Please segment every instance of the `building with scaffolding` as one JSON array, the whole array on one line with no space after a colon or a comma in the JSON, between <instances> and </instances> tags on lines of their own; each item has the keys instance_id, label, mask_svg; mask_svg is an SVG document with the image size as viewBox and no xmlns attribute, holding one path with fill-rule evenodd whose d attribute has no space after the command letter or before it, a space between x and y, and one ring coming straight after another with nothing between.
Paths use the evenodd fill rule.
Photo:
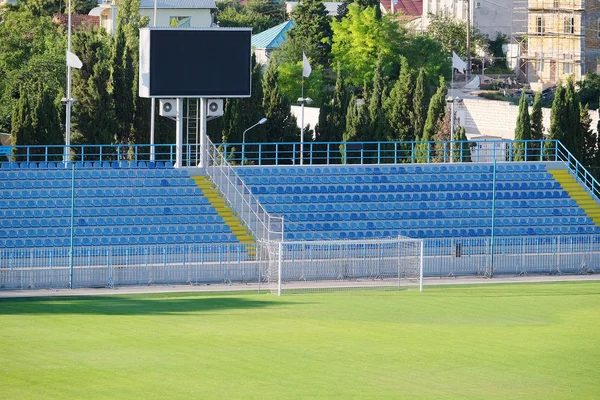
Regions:
<instances>
[{"instance_id":1,"label":"building with scaffolding","mask_svg":"<svg viewBox=\"0 0 600 400\"><path fill-rule=\"evenodd\" d=\"M600 2L596 0L514 0L512 41L514 45L514 56L517 60L516 66L521 78L527 82L537 84L536 88L544 88L565 80L571 75L578 81L588 72L598 72L600 52Z\"/></svg>"}]
</instances>

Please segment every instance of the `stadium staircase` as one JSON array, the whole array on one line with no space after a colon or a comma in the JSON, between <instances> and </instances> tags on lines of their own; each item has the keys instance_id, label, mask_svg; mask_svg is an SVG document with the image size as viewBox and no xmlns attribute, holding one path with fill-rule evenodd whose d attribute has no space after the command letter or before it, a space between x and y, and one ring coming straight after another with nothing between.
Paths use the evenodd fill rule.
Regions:
<instances>
[{"instance_id":1,"label":"stadium staircase","mask_svg":"<svg viewBox=\"0 0 600 400\"><path fill-rule=\"evenodd\" d=\"M244 245L250 255L254 255L256 251L256 240L252 234L229 206L227 202L215 186L208 177L201 175L197 176L193 176L192 178L203 194L207 198L218 214L236 237L238 241Z\"/></svg>"},{"instance_id":2,"label":"stadium staircase","mask_svg":"<svg viewBox=\"0 0 600 400\"><path fill-rule=\"evenodd\" d=\"M494 223L494 235L503 237L522 236L600 234L597 216L591 207L593 200L586 200L579 194L565 190L549 171L566 168L563 162L498 162L495 177L491 163L364 165L236 167L236 171L269 212L285 218L285 239L292 240L343 239L406 236L416 238L490 237Z\"/></svg>"},{"instance_id":3,"label":"stadium staircase","mask_svg":"<svg viewBox=\"0 0 600 400\"><path fill-rule=\"evenodd\" d=\"M574 201L584 210L588 217L592 219L597 226L600 226L600 206L596 200L592 196L574 176L565 169L559 169L555 170L549 170L549 172Z\"/></svg>"}]
</instances>

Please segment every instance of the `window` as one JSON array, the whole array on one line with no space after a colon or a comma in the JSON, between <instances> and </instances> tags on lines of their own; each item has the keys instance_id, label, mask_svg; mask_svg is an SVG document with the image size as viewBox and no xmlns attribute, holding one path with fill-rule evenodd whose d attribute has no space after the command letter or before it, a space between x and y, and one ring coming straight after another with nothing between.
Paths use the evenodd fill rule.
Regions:
<instances>
[{"instance_id":1,"label":"window","mask_svg":"<svg viewBox=\"0 0 600 400\"><path fill-rule=\"evenodd\" d=\"M171 16L170 19L170 27L190 28L191 26L191 17L187 16Z\"/></svg>"},{"instance_id":2,"label":"window","mask_svg":"<svg viewBox=\"0 0 600 400\"><path fill-rule=\"evenodd\" d=\"M560 7L559 0L553 0L553 8L558 8Z\"/></svg>"},{"instance_id":3,"label":"window","mask_svg":"<svg viewBox=\"0 0 600 400\"><path fill-rule=\"evenodd\" d=\"M545 31L544 22L544 18L542 17L536 17L536 33L544 33Z\"/></svg>"},{"instance_id":4,"label":"window","mask_svg":"<svg viewBox=\"0 0 600 400\"><path fill-rule=\"evenodd\" d=\"M573 65L571 62L567 62L563 64L563 73L566 74L572 74L573 72Z\"/></svg>"},{"instance_id":5,"label":"window","mask_svg":"<svg viewBox=\"0 0 600 400\"><path fill-rule=\"evenodd\" d=\"M575 33L574 32L574 17L566 17L564 20L564 33L571 34Z\"/></svg>"}]
</instances>

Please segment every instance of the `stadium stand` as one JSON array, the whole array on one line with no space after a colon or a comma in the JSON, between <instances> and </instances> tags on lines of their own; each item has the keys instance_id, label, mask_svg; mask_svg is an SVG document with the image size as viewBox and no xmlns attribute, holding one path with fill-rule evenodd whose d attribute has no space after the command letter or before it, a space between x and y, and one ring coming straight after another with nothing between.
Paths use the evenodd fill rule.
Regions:
<instances>
[{"instance_id":1,"label":"stadium stand","mask_svg":"<svg viewBox=\"0 0 600 400\"><path fill-rule=\"evenodd\" d=\"M129 246L158 244L239 243L238 238L210 201L200 188L185 169L174 169L170 163L140 163L96 162L77 163L73 173L72 168L61 163L3 163L0 169L0 247L5 248L65 247L71 244L71 223L73 227L73 246ZM223 202L221 208L226 209Z\"/></svg>"},{"instance_id":2,"label":"stadium stand","mask_svg":"<svg viewBox=\"0 0 600 400\"><path fill-rule=\"evenodd\" d=\"M493 188L494 176L492 164L477 163L370 165L237 167L237 172L263 204L267 211L285 217L286 240L343 239L404 236L415 238L485 237L491 235L492 225L496 236L553 235L571 235L600 233L597 214L598 205L593 199L586 210L561 185L553 176L557 170L566 170L563 162L497 163L495 192Z\"/></svg>"}]
</instances>

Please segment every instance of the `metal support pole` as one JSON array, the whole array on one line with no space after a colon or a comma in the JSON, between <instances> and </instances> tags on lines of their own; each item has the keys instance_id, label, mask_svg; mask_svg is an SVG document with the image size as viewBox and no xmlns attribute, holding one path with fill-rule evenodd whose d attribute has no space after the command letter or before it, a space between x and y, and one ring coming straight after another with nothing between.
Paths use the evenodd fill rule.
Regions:
<instances>
[{"instance_id":1,"label":"metal support pole","mask_svg":"<svg viewBox=\"0 0 600 400\"><path fill-rule=\"evenodd\" d=\"M493 172L492 195L492 210L491 233L491 240L490 244L491 252L491 260L490 271L489 278L493 277L494 273L494 252L495 218L495 209L496 187L496 176L497 172L496 163L496 159L494 159L493 168Z\"/></svg>"},{"instance_id":2,"label":"metal support pole","mask_svg":"<svg viewBox=\"0 0 600 400\"><path fill-rule=\"evenodd\" d=\"M73 244L74 236L74 214L75 180L75 165L73 162L72 166L71 189L72 189L71 198L71 210L70 233L70 242L69 265L69 288L73 290L73 260L74 242Z\"/></svg>"},{"instance_id":3,"label":"metal support pole","mask_svg":"<svg viewBox=\"0 0 600 400\"><path fill-rule=\"evenodd\" d=\"M66 103L66 111L65 134L65 143L63 159L64 163L68 163L70 152L70 139L71 117L71 109L72 105L71 92L71 68L69 64L68 57L67 59L67 80ZM68 52L71 52L72 35L71 16L71 0L69 0L68 3Z\"/></svg>"},{"instance_id":4,"label":"metal support pole","mask_svg":"<svg viewBox=\"0 0 600 400\"><path fill-rule=\"evenodd\" d=\"M454 104L455 102L453 97L451 104L451 133L450 142L451 140L450 147L450 162L454 162L454 146L455 126L455 109Z\"/></svg>"},{"instance_id":5,"label":"metal support pole","mask_svg":"<svg viewBox=\"0 0 600 400\"><path fill-rule=\"evenodd\" d=\"M424 242L425 241L421 240L420 245L420 278L419 291L422 292L423 290L423 275L424 255Z\"/></svg>"},{"instance_id":6,"label":"metal support pole","mask_svg":"<svg viewBox=\"0 0 600 400\"><path fill-rule=\"evenodd\" d=\"M278 282L277 295L281 297L281 288L282 276L281 278L282 270L282 242L278 242Z\"/></svg>"},{"instance_id":7,"label":"metal support pole","mask_svg":"<svg viewBox=\"0 0 600 400\"><path fill-rule=\"evenodd\" d=\"M200 137L200 148L199 167L208 167L207 162L208 158L207 156L208 152L207 143L208 143L207 138L206 119L207 120L207 98L200 98L200 114L199 112L200 120L200 127L199 131Z\"/></svg>"},{"instance_id":8,"label":"metal support pole","mask_svg":"<svg viewBox=\"0 0 600 400\"><path fill-rule=\"evenodd\" d=\"M176 155L175 168L181 168L183 165L182 142L183 142L183 98L177 98L176 101Z\"/></svg>"}]
</instances>

